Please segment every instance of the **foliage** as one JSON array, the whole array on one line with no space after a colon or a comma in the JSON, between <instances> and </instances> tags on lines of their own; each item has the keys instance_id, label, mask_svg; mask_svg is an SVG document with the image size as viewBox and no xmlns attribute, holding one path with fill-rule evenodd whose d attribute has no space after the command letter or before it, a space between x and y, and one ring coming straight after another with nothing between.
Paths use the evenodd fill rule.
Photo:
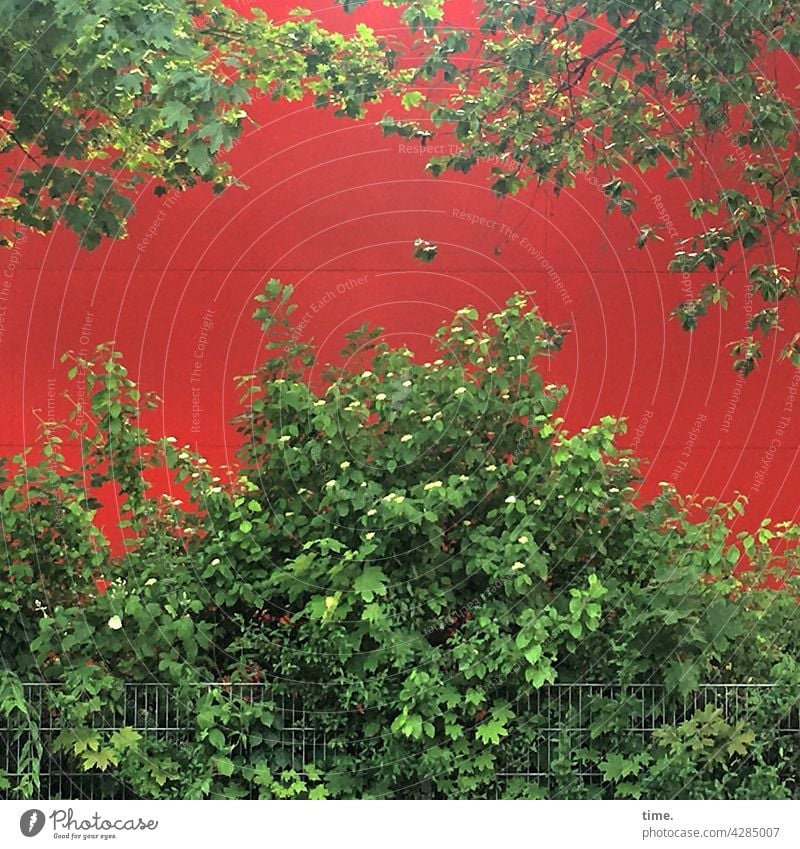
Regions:
<instances>
[{"instance_id":1,"label":"foliage","mask_svg":"<svg viewBox=\"0 0 800 849\"><path fill-rule=\"evenodd\" d=\"M544 4L483 0L476 6L477 31L446 25L448 2L399 2L405 23L424 32L409 55L417 60L403 103L412 116L385 115L383 131L428 140L438 134L455 136L446 153L432 157L427 166L435 176L447 170L465 173L484 163L497 194L517 194L533 183L550 185L556 195L587 178L606 195L608 211L636 217L637 248L667 240L671 246L670 270L682 276L682 289L689 297L672 312L686 330L693 330L712 305L725 306L731 293L723 284L749 290L763 305L748 319L747 336L730 346L735 368L747 376L761 356L761 340L778 330L784 299L797 296L797 263L779 259L797 252L800 159L796 147L797 108L791 83L800 51L800 26L793 4L782 0L750 2L663 0L560 0ZM683 181L697 181L711 167L715 186L679 202ZM783 345L783 356L800 366L800 333ZM666 178L664 203L655 193ZM695 223L680 223L686 212ZM346 0L348 9L362 4ZM708 147L712 139L719 155Z\"/></svg>"},{"instance_id":2,"label":"foliage","mask_svg":"<svg viewBox=\"0 0 800 849\"><path fill-rule=\"evenodd\" d=\"M7 579L0 584L0 646L14 696L0 699L4 712L19 709L19 679L61 684L44 690L42 712L56 711L65 732L48 743L83 767L120 780L133 794L158 797L288 797L661 796L796 795L797 742L779 720L797 707L798 606L793 594L764 588L769 575L791 576L798 563L797 528L764 522L755 532L731 532L744 500L725 505L680 496L668 485L650 502L637 499L637 462L615 442L624 423L610 418L571 434L556 413L565 387L545 384L538 364L558 348L564 332L546 322L522 293L495 315L464 307L435 335L436 359L422 364L366 326L351 334L340 365L331 365L317 388L307 380L314 349L297 341L290 289L270 280L255 313L265 331L268 355L256 373L242 378L243 406L236 423L242 437L237 469L220 478L205 459L170 438L152 438L139 422L142 408L156 401L140 395L112 346L101 346L91 361L75 357L70 376L86 384L87 408L76 407L71 424L44 426L41 459L28 454L7 461L0 484ZM185 731L176 738L134 732L124 706L125 683L160 682L180 709ZM702 686L740 681L773 682L776 688L754 696L736 717L718 714ZM568 715L546 695L549 685L602 681L618 684ZM298 709L326 743L325 754L303 761L287 744ZM528 762L533 751L549 759L550 786L498 781L497 773ZM101 529L100 503L113 504L126 541L120 555ZM166 469L177 495L160 495L147 484ZM550 755L540 747L554 726L563 729ZM163 707L146 708L153 728L164 726ZM664 699L646 702L647 687L663 688Z\"/></svg>"},{"instance_id":3,"label":"foliage","mask_svg":"<svg viewBox=\"0 0 800 849\"><path fill-rule=\"evenodd\" d=\"M385 53L370 30L363 26L351 37L327 31L305 13L275 24L260 10L245 18L217 0L114 0L4 0L5 23L0 33L0 96L5 108L0 126L0 153L17 152L10 166L0 215L9 225L4 238L9 244L27 228L46 233L61 219L81 236L83 247L94 248L102 237L117 238L125 234L125 223L142 183L153 183L157 194L207 181L218 192L235 181L221 155L239 138L247 117L246 109L259 95L292 100L310 94L318 106L334 106L339 114L357 118L366 102L379 96L389 74Z\"/></svg>"},{"instance_id":4,"label":"foliage","mask_svg":"<svg viewBox=\"0 0 800 849\"><path fill-rule=\"evenodd\" d=\"M427 167L433 175L485 166L497 194L517 194L532 184L549 184L556 195L587 178L605 194L608 210L635 218L635 246L644 250L660 241L670 244L669 270L680 276L685 299L671 314L689 331L716 305L725 308L735 290L746 290L755 300L743 337L729 345L735 370L747 376L761 359L763 339L780 332L786 299L797 297L797 271L783 266L797 247L797 206L800 159L795 142L797 114L790 86L778 87L783 56L791 72L800 50L800 24L788 0L748 2L663 0L560 0L545 4L482 0L476 6L476 29L448 25L446 0L391 0L408 32L385 43L360 22L353 37L327 31L305 13L274 24L260 11L246 18L215 0L110 1L10 0L10 23L0 36L0 62L6 71L0 90L6 108L0 152L19 152L0 211L17 235L26 228L47 232L61 218L93 248L103 236L122 236L138 184L153 179L158 193L208 180L218 191L235 180L220 155L239 137L252 100L261 94L290 99L311 95L316 105L333 105L341 116L358 117L387 90L398 94L398 105L380 121L385 133L417 138L423 144L438 134L454 137L445 154L431 157ZM685 201L685 215L671 187L699 177L713 167L716 186ZM788 334L781 355L800 367L800 333ZM639 203L662 181L671 203ZM338 0L348 13L365 4L363 0ZM417 244L416 255L429 262L436 253ZM709 139L720 153L709 155Z\"/></svg>"}]
</instances>

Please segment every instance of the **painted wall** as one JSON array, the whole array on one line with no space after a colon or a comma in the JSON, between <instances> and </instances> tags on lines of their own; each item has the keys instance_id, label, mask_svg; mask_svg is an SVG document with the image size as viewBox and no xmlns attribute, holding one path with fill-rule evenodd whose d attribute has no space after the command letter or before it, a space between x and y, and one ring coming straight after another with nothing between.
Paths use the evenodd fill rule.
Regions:
<instances>
[{"instance_id":1,"label":"painted wall","mask_svg":"<svg viewBox=\"0 0 800 849\"><path fill-rule=\"evenodd\" d=\"M563 408L569 426L579 427L607 414L627 416L631 430L625 440L650 460L646 488L668 479L682 489L725 498L740 490L751 498L750 525L766 514L785 519L797 518L800 433L800 373L770 355L746 382L733 372L722 342L739 337L749 308L741 275L731 283L737 295L730 312L708 318L701 334L687 335L666 314L682 297L680 276L664 274L669 242L691 232L682 206L687 198L713 189L721 148L709 146L709 166L694 184L640 182L643 210L654 209L673 225L667 244L651 254L634 248L636 221L605 213L605 200L592 177L557 199L546 189L499 201L487 188L485 172L434 179L423 172L424 156L406 140L384 138L376 126L382 107L359 124L337 119L304 103L288 105L261 101L252 113L258 122L229 155L236 172L249 187L215 196L204 188L163 199L144 193L127 239L87 253L69 231L24 241L14 253L1 253L3 416L0 425L0 451L12 454L35 439L36 409L45 417L60 411L64 371L57 358L65 349L90 349L100 341L115 339L134 377L165 400L153 425L197 446L215 463L229 462L236 439L227 422L237 407L233 376L251 371L259 359L260 333L251 318L252 300L265 277L276 276L295 284L302 313L310 312L303 336L318 341L320 362L336 354L344 331L366 320L383 325L391 340L425 352L427 337L451 311L469 302L484 310L499 306L514 289L533 289L547 318L573 325L563 352L544 368L572 388ZM439 256L433 265L419 265L410 246L418 236L439 244ZM383 30L395 26L396 14L376 3L358 17ZM325 0L306 4L339 28L353 25ZM470 2L451 2L462 22L469 20ZM276 17L296 3L261 3ZM793 305L784 326L798 325L798 311Z\"/></svg>"}]
</instances>

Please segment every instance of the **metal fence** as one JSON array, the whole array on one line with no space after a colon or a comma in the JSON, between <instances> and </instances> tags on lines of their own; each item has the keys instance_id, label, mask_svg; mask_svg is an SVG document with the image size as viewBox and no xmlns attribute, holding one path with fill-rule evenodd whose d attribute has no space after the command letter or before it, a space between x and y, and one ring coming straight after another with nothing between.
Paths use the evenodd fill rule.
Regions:
<instances>
[{"instance_id":1,"label":"metal fence","mask_svg":"<svg viewBox=\"0 0 800 849\"><path fill-rule=\"evenodd\" d=\"M500 745L501 764L496 772L497 794L512 781L534 783L547 788L556 776L560 754L596 744L599 737L645 749L656 730L665 726L675 727L709 705L718 710L727 723L747 722L757 709L762 715L772 685L758 684L706 684L682 699L659 685L577 684L553 685L521 695L511 704L517 717L515 732ZM56 752L52 743L64 729L59 713L53 710L47 684L25 684L24 691L31 724L41 743L38 797L48 799L130 798L135 794L111 772L80 771L73 760ZM104 733L128 726L155 740L179 745L192 740L198 729L192 701L179 698L173 688L158 684L127 683L112 717L92 714L85 725ZM296 701L280 699L276 712L280 717L271 744L286 755L281 760L301 773L309 762L324 770L329 755L323 719L303 710ZM0 769L13 785L22 777L20 766L30 741L23 722L7 719L0 727ZM268 684L222 684L201 686L218 691L226 698L254 703L271 698ZM800 693L771 718L783 739L789 735L800 741ZM575 784L599 784L602 778L595 765L574 769L569 777Z\"/></svg>"}]
</instances>

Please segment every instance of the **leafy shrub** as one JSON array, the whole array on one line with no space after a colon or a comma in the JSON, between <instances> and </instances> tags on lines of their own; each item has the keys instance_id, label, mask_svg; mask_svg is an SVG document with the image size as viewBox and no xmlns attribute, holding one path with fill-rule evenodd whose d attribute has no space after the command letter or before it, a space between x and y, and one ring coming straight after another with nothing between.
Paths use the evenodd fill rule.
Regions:
<instances>
[{"instance_id":1,"label":"leafy shrub","mask_svg":"<svg viewBox=\"0 0 800 849\"><path fill-rule=\"evenodd\" d=\"M668 485L652 501L637 501L638 462L616 442L625 423L609 418L572 434L556 414L565 387L545 384L535 364L560 346L564 332L544 321L523 293L483 319L469 307L436 333L437 359L419 364L408 350L391 348L365 326L351 335L340 366L329 366L318 389L306 379L314 350L296 339L289 288L270 280L256 312L268 339L266 359L255 375L244 377L238 469L222 480L202 457L169 437L153 439L139 423L143 399L111 346L101 346L92 362L76 358L70 376L85 378L91 410L75 409L72 424L44 426L41 462L22 455L5 464L1 484L7 579L0 588L0 649L10 670L0 701L7 714L30 717L13 728L28 738L35 719L18 681L39 680L62 685L45 691L43 710L58 713L65 730L47 744L83 767L115 776L105 792L158 797L264 797L679 796L796 795L797 743L780 719L797 708L799 646L796 597L763 588L774 569L790 577L797 564L797 528L764 522L756 532L730 533L745 500L724 504L681 497ZM161 682L181 704L186 727L174 737L141 734L125 725L124 682ZM774 682L742 704L741 717L722 715L705 684ZM557 718L549 685L618 684ZM325 743L324 756L305 763L288 744L297 710ZM97 510L113 487L126 550L119 555L98 526ZM9 793L36 794L36 748L8 781ZM500 778L544 750L547 782ZM185 493L182 501L156 493L147 483L161 467ZM66 454L80 449L81 471L71 471ZM103 594L95 586L101 576L111 582Z\"/></svg>"}]
</instances>

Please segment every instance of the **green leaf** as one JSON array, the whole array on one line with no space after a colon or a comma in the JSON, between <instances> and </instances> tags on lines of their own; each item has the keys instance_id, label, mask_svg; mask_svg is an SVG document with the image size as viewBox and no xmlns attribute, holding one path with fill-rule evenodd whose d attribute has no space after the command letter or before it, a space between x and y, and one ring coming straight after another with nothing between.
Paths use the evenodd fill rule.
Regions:
<instances>
[{"instance_id":1,"label":"green leaf","mask_svg":"<svg viewBox=\"0 0 800 849\"><path fill-rule=\"evenodd\" d=\"M220 750L226 750L227 748L224 734L219 728L211 728L208 733L208 740L215 749Z\"/></svg>"},{"instance_id":2,"label":"green leaf","mask_svg":"<svg viewBox=\"0 0 800 849\"><path fill-rule=\"evenodd\" d=\"M699 672L695 663L691 661L675 661L668 665L665 676L665 683L669 689L677 689L681 695L685 695L697 689L699 685Z\"/></svg>"},{"instance_id":3,"label":"green leaf","mask_svg":"<svg viewBox=\"0 0 800 849\"><path fill-rule=\"evenodd\" d=\"M75 754L82 754L88 751L96 752L99 751L101 743L99 731L88 728L74 728L63 731L59 734L55 744L57 748L71 748Z\"/></svg>"},{"instance_id":4,"label":"green leaf","mask_svg":"<svg viewBox=\"0 0 800 849\"><path fill-rule=\"evenodd\" d=\"M424 94L419 91L410 91L403 94L401 101L403 108L407 110L410 110L420 105L424 100Z\"/></svg>"},{"instance_id":5,"label":"green leaf","mask_svg":"<svg viewBox=\"0 0 800 849\"><path fill-rule=\"evenodd\" d=\"M163 106L160 111L160 115L166 125L174 128L181 132L187 129L193 118L192 112L185 104L175 101L170 101Z\"/></svg>"},{"instance_id":6,"label":"green leaf","mask_svg":"<svg viewBox=\"0 0 800 849\"><path fill-rule=\"evenodd\" d=\"M220 756L215 756L212 760L216 770L219 774L224 776L229 777L235 772L235 764L229 758Z\"/></svg>"},{"instance_id":7,"label":"green leaf","mask_svg":"<svg viewBox=\"0 0 800 849\"><path fill-rule=\"evenodd\" d=\"M384 573L378 567L368 567L355 579L354 586L354 590L365 602L373 602L375 595L384 596L387 591L387 579Z\"/></svg>"},{"instance_id":8,"label":"green leaf","mask_svg":"<svg viewBox=\"0 0 800 849\"><path fill-rule=\"evenodd\" d=\"M85 753L82 758L83 767L87 770L94 769L98 769L104 772L110 766L117 766L119 762L118 754L112 749L104 749L97 751L90 751Z\"/></svg>"},{"instance_id":9,"label":"green leaf","mask_svg":"<svg viewBox=\"0 0 800 849\"><path fill-rule=\"evenodd\" d=\"M142 735L137 731L130 727L125 726L112 734L109 741L112 748L118 751L123 751L136 746L142 740Z\"/></svg>"},{"instance_id":10,"label":"green leaf","mask_svg":"<svg viewBox=\"0 0 800 849\"><path fill-rule=\"evenodd\" d=\"M482 743L491 743L495 744L499 743L501 738L507 736L509 732L506 728L504 722L499 719L493 718L480 725L476 730L476 736Z\"/></svg>"},{"instance_id":11,"label":"green leaf","mask_svg":"<svg viewBox=\"0 0 800 849\"><path fill-rule=\"evenodd\" d=\"M738 723L727 745L727 751L729 755L738 755L745 756L756 739L755 733L751 730L743 730L742 723Z\"/></svg>"}]
</instances>

